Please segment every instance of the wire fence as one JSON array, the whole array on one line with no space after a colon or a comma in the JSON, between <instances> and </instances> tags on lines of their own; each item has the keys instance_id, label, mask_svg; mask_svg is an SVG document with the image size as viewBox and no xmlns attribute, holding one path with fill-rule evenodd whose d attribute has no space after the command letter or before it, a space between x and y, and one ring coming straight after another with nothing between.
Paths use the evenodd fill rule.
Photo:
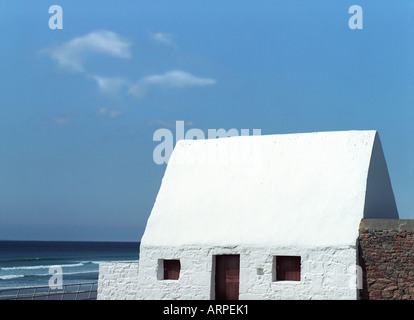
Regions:
<instances>
[{"instance_id":1,"label":"wire fence","mask_svg":"<svg viewBox=\"0 0 414 320\"><path fill-rule=\"evenodd\" d=\"M95 283L90 283L72 284L62 285L62 288L57 289L53 289L48 286L40 287L20 288L8 289L0 290L0 300L97 300L97 285L96 281Z\"/></svg>"}]
</instances>

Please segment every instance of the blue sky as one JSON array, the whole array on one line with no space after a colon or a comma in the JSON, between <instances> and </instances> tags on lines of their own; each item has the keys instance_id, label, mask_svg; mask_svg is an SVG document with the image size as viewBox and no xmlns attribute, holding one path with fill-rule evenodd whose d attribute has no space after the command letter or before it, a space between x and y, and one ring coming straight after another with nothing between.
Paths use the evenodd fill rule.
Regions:
<instances>
[{"instance_id":1,"label":"blue sky","mask_svg":"<svg viewBox=\"0 0 414 320\"><path fill-rule=\"evenodd\" d=\"M379 130L401 219L413 219L414 171L414 19L414 4L408 1L257 1L70 1L7 1L0 2L0 111L0 239L140 241L166 166L154 164L152 152L158 143L153 141L154 131L161 127L174 129L175 121L184 120L187 128L260 129L265 134L342 130ZM363 8L363 30L350 30L348 8L355 3ZM59 4L63 10L63 29L51 30L48 25L50 5Z\"/></svg>"}]
</instances>

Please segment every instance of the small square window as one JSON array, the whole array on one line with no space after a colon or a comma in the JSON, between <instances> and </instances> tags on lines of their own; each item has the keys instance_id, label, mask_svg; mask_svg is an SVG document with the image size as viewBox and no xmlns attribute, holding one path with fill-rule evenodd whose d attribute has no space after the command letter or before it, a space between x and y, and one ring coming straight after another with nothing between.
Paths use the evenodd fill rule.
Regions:
<instances>
[{"instance_id":1,"label":"small square window","mask_svg":"<svg viewBox=\"0 0 414 320\"><path fill-rule=\"evenodd\" d=\"M275 275L276 275L275 280L278 281L300 281L301 265L301 256L275 256L275 266L276 270Z\"/></svg>"},{"instance_id":2,"label":"small square window","mask_svg":"<svg viewBox=\"0 0 414 320\"><path fill-rule=\"evenodd\" d=\"M164 280L177 280L179 279L180 269L180 260L163 260L164 278Z\"/></svg>"}]
</instances>

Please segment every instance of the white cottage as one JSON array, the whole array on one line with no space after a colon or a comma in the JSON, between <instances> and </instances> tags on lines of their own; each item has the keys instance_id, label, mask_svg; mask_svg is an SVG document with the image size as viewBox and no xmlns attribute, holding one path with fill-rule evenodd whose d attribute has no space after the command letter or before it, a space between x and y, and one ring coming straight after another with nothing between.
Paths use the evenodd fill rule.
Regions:
<instances>
[{"instance_id":1,"label":"white cottage","mask_svg":"<svg viewBox=\"0 0 414 320\"><path fill-rule=\"evenodd\" d=\"M357 299L357 252L358 228L362 218L399 218L380 140L376 130L315 133L233 137L210 140L182 140L177 143L168 165L155 203L141 241L138 278L135 298L140 299Z\"/></svg>"}]
</instances>

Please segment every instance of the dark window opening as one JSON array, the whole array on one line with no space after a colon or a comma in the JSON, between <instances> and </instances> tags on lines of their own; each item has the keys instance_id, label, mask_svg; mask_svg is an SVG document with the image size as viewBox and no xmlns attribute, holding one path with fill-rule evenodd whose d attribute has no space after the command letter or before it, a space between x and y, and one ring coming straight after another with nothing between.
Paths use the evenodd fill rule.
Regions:
<instances>
[{"instance_id":1,"label":"dark window opening","mask_svg":"<svg viewBox=\"0 0 414 320\"><path fill-rule=\"evenodd\" d=\"M181 268L180 264L180 260L163 260L164 276L164 280L177 280L179 279L180 269Z\"/></svg>"},{"instance_id":2,"label":"dark window opening","mask_svg":"<svg viewBox=\"0 0 414 320\"><path fill-rule=\"evenodd\" d=\"M300 281L301 265L301 256L275 256L276 264L276 281Z\"/></svg>"}]
</instances>

